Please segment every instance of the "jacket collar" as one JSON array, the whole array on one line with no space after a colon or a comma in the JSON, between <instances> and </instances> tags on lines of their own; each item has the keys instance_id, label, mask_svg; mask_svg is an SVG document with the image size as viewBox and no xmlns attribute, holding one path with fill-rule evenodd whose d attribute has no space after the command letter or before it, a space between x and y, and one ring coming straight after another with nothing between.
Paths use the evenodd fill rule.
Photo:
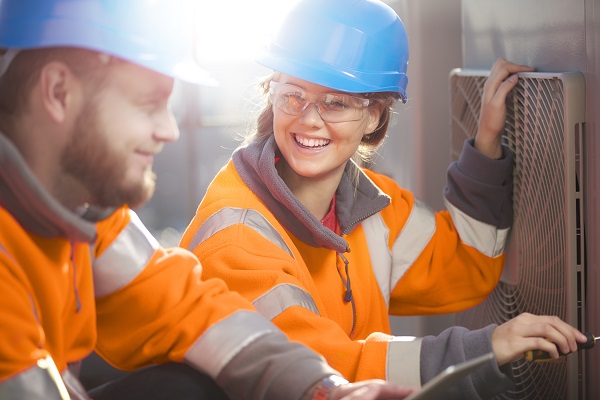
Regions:
<instances>
[{"instance_id":1,"label":"jacket collar","mask_svg":"<svg viewBox=\"0 0 600 400\"><path fill-rule=\"evenodd\" d=\"M42 187L15 146L5 135L0 132L0 206L6 209L19 223L25 230L43 237L51 238L60 237L79 242L93 242L96 237L96 222L109 216L115 209L96 209L92 207L85 210L80 215L64 207Z\"/></svg>"},{"instance_id":2,"label":"jacket collar","mask_svg":"<svg viewBox=\"0 0 600 400\"><path fill-rule=\"evenodd\" d=\"M274 164L274 158L278 150L273 134L265 141L256 141L238 149L233 154L232 159L235 167L243 181L260 199L264 203L283 226L295 236L311 246L329 248L341 253L349 251L348 244L345 240L326 227L307 210L292 193L278 174ZM353 230L356 225L368 217L380 211L390 204L390 198L377 187L351 159L347 164L341 181L336 192L336 208L342 235L347 234ZM352 177L358 173L358 183L354 185Z\"/></svg>"}]
</instances>

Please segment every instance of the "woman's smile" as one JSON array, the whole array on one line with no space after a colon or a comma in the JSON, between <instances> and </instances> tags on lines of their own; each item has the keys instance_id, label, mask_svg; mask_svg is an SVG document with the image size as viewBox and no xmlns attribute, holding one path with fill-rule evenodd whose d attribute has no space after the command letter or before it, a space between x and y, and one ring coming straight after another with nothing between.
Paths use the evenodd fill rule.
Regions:
<instances>
[{"instance_id":1,"label":"woman's smile","mask_svg":"<svg viewBox=\"0 0 600 400\"><path fill-rule=\"evenodd\" d=\"M319 138L311 138L297 134L292 134L295 142L300 146L304 148L311 149L320 149L325 147L331 143L331 140L327 139Z\"/></svg>"}]
</instances>

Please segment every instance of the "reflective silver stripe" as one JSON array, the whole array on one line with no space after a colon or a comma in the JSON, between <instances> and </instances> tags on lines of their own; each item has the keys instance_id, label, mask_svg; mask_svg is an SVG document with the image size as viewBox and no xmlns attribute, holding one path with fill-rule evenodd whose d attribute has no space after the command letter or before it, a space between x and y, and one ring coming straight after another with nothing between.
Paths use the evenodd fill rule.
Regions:
<instances>
[{"instance_id":1,"label":"reflective silver stripe","mask_svg":"<svg viewBox=\"0 0 600 400\"><path fill-rule=\"evenodd\" d=\"M386 374L386 380L406 386L415 387L421 387L420 366L421 338L410 337L408 336L402 337L396 336L388 343Z\"/></svg>"},{"instance_id":2,"label":"reflective silver stripe","mask_svg":"<svg viewBox=\"0 0 600 400\"><path fill-rule=\"evenodd\" d=\"M269 319L272 320L288 308L294 306L300 306L318 315L320 315L316 305L311 295L300 287L290 284L279 284L256 299L253 304L260 313Z\"/></svg>"},{"instance_id":3,"label":"reflective silver stripe","mask_svg":"<svg viewBox=\"0 0 600 400\"><path fill-rule=\"evenodd\" d=\"M494 226L477 220L467 215L444 198L445 204L451 215L454 224L463 243L474 248L483 254L491 258L495 258L503 254L510 229L511 228L498 229Z\"/></svg>"},{"instance_id":4,"label":"reflective silver stripe","mask_svg":"<svg viewBox=\"0 0 600 400\"><path fill-rule=\"evenodd\" d=\"M379 213L372 216L362 222L363 230L365 234L373 270L386 304L389 305L390 292L408 269L416 260L430 241L436 229L435 213L423 202L415 200L410 214L402 230L396 239L392 247L391 254L388 246L389 230Z\"/></svg>"},{"instance_id":5,"label":"reflective silver stripe","mask_svg":"<svg viewBox=\"0 0 600 400\"><path fill-rule=\"evenodd\" d=\"M93 264L94 287L96 297L100 297L113 292L125 286L133 280L143 269L158 247L159 245L155 238L151 235L134 212L130 211L131 219L129 223L100 257L95 260Z\"/></svg>"},{"instance_id":6,"label":"reflective silver stripe","mask_svg":"<svg viewBox=\"0 0 600 400\"><path fill-rule=\"evenodd\" d=\"M378 213L361 222L366 239L370 257L371 265L378 284L387 306L389 306L389 301L391 289L390 283L392 268L392 255L388 246L389 234L389 230L382 218L380 213Z\"/></svg>"},{"instance_id":7,"label":"reflective silver stripe","mask_svg":"<svg viewBox=\"0 0 600 400\"><path fill-rule=\"evenodd\" d=\"M285 242L281 235L271 224L266 218L257 211L252 209L228 208L223 208L209 217L196 232L192 240L188 249L192 251L199 245L212 236L220 231L236 224L243 224L251 228L264 237L285 251L294 258L292 251Z\"/></svg>"},{"instance_id":8,"label":"reflective silver stripe","mask_svg":"<svg viewBox=\"0 0 600 400\"><path fill-rule=\"evenodd\" d=\"M71 400L91 400L85 389L82 384L71 371L70 369L66 369L61 376L66 387L70 395Z\"/></svg>"},{"instance_id":9,"label":"reflective silver stripe","mask_svg":"<svg viewBox=\"0 0 600 400\"><path fill-rule=\"evenodd\" d=\"M192 366L214 378L216 378L225 366L243 349L257 339L278 330L276 327L259 314L251 311L238 311L207 329L188 351L184 357L185 361Z\"/></svg>"},{"instance_id":10,"label":"reflective silver stripe","mask_svg":"<svg viewBox=\"0 0 600 400\"><path fill-rule=\"evenodd\" d=\"M33 399L56 400L64 400L70 398L57 370L53 372L48 362L49 356L44 359L38 360L38 365L32 367L7 380L0 382L0 399Z\"/></svg>"},{"instance_id":11,"label":"reflective silver stripe","mask_svg":"<svg viewBox=\"0 0 600 400\"><path fill-rule=\"evenodd\" d=\"M428 244L436 231L436 226L435 213L424 203L415 199L411 213L399 236L395 241L392 248L393 259L392 273L390 287L395 287L397 283L408 269L420 255Z\"/></svg>"}]
</instances>

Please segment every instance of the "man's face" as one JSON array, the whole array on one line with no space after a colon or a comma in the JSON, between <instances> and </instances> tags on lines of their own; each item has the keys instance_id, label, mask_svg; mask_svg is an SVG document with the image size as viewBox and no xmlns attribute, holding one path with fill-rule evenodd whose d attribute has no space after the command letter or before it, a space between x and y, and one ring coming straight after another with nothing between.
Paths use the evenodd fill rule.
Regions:
<instances>
[{"instance_id":1,"label":"man's face","mask_svg":"<svg viewBox=\"0 0 600 400\"><path fill-rule=\"evenodd\" d=\"M176 140L179 134L174 118L168 106L168 100L173 87L173 79L129 63L121 62L107 66L109 74L86 100L75 124L71 142L64 150L62 161L64 172L75 179L86 188L90 196L89 202L95 206L108 207L115 207L127 204L133 208L139 207L152 196L155 185L155 175L152 170L153 158L162 148L164 143Z\"/></svg>"}]
</instances>

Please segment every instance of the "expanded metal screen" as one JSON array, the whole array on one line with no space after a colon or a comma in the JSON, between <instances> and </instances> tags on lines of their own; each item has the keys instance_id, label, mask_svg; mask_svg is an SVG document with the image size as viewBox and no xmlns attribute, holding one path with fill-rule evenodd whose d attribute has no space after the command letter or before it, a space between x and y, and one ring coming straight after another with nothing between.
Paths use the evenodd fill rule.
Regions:
<instances>
[{"instance_id":1,"label":"expanded metal screen","mask_svg":"<svg viewBox=\"0 0 600 400\"><path fill-rule=\"evenodd\" d=\"M584 103L585 99L583 74L577 73L521 73L516 87L508 95L505 142L515 155L513 196L514 220L507 250L507 259L501 281L491 295L482 304L456 315L454 323L474 329L493 323L502 323L522 313L555 315L584 330L585 278L584 257L582 149L585 110ZM529 363L523 360L514 362L512 366L517 385L515 390L501 395L499 399L557 400L572 399L585 399L584 370L584 353L565 356L559 362ZM457 69L450 73L451 111L451 139L453 160L459 156L464 140L475 135L477 130L483 87L489 72Z\"/></svg>"}]
</instances>

